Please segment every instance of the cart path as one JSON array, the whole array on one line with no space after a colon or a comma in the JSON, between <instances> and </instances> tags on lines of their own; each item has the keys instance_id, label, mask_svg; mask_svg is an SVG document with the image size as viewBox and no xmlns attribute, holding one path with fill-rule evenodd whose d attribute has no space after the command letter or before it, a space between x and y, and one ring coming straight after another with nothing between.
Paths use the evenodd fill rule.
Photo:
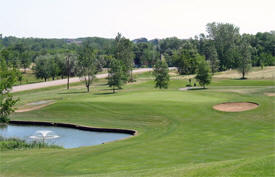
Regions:
<instances>
[{"instance_id":1,"label":"cart path","mask_svg":"<svg viewBox=\"0 0 275 177\"><path fill-rule=\"evenodd\" d=\"M13 87L11 91L12 92L17 92L30 90L49 87L55 86L68 84L67 83L67 78L65 79L57 80L44 82L29 84L22 85L16 86ZM154 70L151 68L140 68L142 69L137 69L133 70L133 73L141 73L150 71ZM79 77L72 77L74 78L70 78L70 83L80 82L81 81ZM100 79L105 78L107 78L108 74L106 73L104 74L98 74L97 73L96 78ZM175 69L174 67L170 67L172 68L168 68L171 70Z\"/></svg>"}]
</instances>

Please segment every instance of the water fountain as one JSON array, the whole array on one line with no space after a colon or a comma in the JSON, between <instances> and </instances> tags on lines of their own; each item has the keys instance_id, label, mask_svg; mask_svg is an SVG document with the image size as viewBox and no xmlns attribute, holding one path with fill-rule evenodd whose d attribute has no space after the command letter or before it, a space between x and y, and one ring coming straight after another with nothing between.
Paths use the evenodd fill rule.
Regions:
<instances>
[{"instance_id":1,"label":"water fountain","mask_svg":"<svg viewBox=\"0 0 275 177\"><path fill-rule=\"evenodd\" d=\"M52 131L46 130L39 130L35 132L34 135L30 136L30 138L40 140L44 141L43 142L48 139L54 139L60 137Z\"/></svg>"}]
</instances>

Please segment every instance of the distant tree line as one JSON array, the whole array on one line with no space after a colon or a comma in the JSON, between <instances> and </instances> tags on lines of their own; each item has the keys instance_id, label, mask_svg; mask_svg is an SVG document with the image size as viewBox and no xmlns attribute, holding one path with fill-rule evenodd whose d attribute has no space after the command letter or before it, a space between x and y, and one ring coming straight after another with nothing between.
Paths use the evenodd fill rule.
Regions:
<instances>
[{"instance_id":1,"label":"distant tree line","mask_svg":"<svg viewBox=\"0 0 275 177\"><path fill-rule=\"evenodd\" d=\"M233 68L237 68L239 64L239 49L242 44L241 43L245 40L249 47L249 51L251 54L251 66L266 66L275 65L275 31L261 33L261 31L255 35L249 34L240 34L238 27L228 23L214 23L206 24L207 33L188 39L179 39L175 37L168 38L148 40L145 38L136 39L132 41L128 40L131 49L130 58L134 57L134 61L131 67L153 67L156 62L163 56L166 60L169 66L177 66L179 61L179 55L183 54L183 50L192 50L192 56L198 54L205 57L206 60L210 62L212 71L221 71ZM89 41L89 46L97 50L99 55L116 55L118 58L120 54L116 52L121 45L116 45L123 36L119 35L114 39L110 39L95 37L71 39L52 39L30 38L2 37L0 39L0 56L5 59L8 65L15 67L28 68L30 64L35 61L35 59L42 55L53 55L66 53L67 51L76 52L82 43ZM117 50L114 46L118 46ZM130 66L128 62L128 70ZM126 60L122 58L121 60Z\"/></svg>"},{"instance_id":2,"label":"distant tree line","mask_svg":"<svg viewBox=\"0 0 275 177\"><path fill-rule=\"evenodd\" d=\"M255 35L249 34L240 34L239 27L228 23L217 23L213 22L206 25L206 34L202 34L189 39L179 39L175 37L149 40L145 38L136 39L132 41L119 34L114 39L110 39L95 37L71 39L52 39L30 38L0 37L0 58L4 60L10 68L21 68L24 72L34 63L32 67L37 78L43 78L45 81L50 78L54 80L57 77L61 77L80 76L86 83L86 87L93 80L93 76L104 68L116 67L112 72L123 70L122 71L125 76L121 76L125 82L135 81L132 75L133 68L138 67L154 67L159 61L164 59L168 66L173 66L177 67L180 74L194 74L199 68L199 64L205 60L210 65L210 70L213 74L218 71L222 71L230 69L239 69L244 79L251 66L262 66L260 67L275 65L275 31L261 33L261 31ZM88 64L93 63L93 68L87 68ZM88 73L91 74L89 78L84 78ZM115 88L120 88L122 84L118 84ZM109 73L110 77L118 75ZM120 62L113 62L114 59ZM117 67L118 63L122 67ZM110 85L114 82L109 81Z\"/></svg>"}]
</instances>

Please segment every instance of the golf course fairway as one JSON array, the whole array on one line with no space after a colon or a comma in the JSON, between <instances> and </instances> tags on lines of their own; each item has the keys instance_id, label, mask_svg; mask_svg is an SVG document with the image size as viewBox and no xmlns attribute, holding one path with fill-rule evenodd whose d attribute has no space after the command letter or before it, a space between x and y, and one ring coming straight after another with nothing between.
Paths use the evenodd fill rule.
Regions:
<instances>
[{"instance_id":1,"label":"golf course fairway","mask_svg":"<svg viewBox=\"0 0 275 177\"><path fill-rule=\"evenodd\" d=\"M15 93L15 97L20 97L19 107L28 103L43 100L55 100L55 103L39 109L27 112L13 113L11 120L47 121L68 123L96 127L130 129L138 131L137 135L127 139L94 146L76 148L72 149L57 149L53 148L0 151L0 176L34 176L39 177L52 176L108 176L112 177L121 176L178 176L245 176L250 177L255 176L269 177L274 175L275 152L274 145L275 140L274 123L275 118L274 97L266 96L265 92L275 92L274 81L270 80L215 80L207 89L182 91L178 89L186 86L187 80L181 79L171 79L168 90L155 89L151 73L145 73L137 76L137 82L126 85L114 95L105 84L106 80L102 79L95 82L90 93L86 93L83 84L74 84L70 90L66 90L64 86L55 87ZM223 112L214 110L212 106L225 102L253 102L259 105L256 109L240 112Z\"/></svg>"}]
</instances>

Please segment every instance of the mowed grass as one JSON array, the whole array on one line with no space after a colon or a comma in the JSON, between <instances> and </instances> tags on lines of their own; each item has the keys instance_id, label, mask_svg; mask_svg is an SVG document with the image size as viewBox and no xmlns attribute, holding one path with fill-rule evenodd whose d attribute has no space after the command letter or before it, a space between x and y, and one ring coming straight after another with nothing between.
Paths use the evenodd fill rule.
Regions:
<instances>
[{"instance_id":1,"label":"mowed grass","mask_svg":"<svg viewBox=\"0 0 275 177\"><path fill-rule=\"evenodd\" d=\"M29 112L12 114L12 120L31 120L61 122L66 122L97 127L120 128L134 129L138 131L138 135L128 139L95 146L70 149L40 149L0 152L0 176L144 176L267 176L274 176L275 150L274 142L275 138L274 125L274 97L264 96L265 91L274 92L274 83L270 80L265 82L253 80L253 84L248 81L237 80L238 84L231 80L219 80L219 85L214 82L207 90L178 91L178 89L186 86L187 80L172 80L168 90L159 90L154 88L151 73L137 75L137 82L126 86L116 94L110 94L111 90L105 85L106 80L99 80L95 83L91 93L85 93L85 88L79 84L74 84L71 90L67 91L63 86L18 93L14 95L21 97L20 105L39 100L54 99L56 103L42 109ZM212 106L216 104L229 101L248 101L257 102L260 106L256 109L238 113L227 113L213 110ZM241 90L241 93L221 91L228 86L233 90ZM246 92L247 87L255 92Z\"/></svg>"}]
</instances>

